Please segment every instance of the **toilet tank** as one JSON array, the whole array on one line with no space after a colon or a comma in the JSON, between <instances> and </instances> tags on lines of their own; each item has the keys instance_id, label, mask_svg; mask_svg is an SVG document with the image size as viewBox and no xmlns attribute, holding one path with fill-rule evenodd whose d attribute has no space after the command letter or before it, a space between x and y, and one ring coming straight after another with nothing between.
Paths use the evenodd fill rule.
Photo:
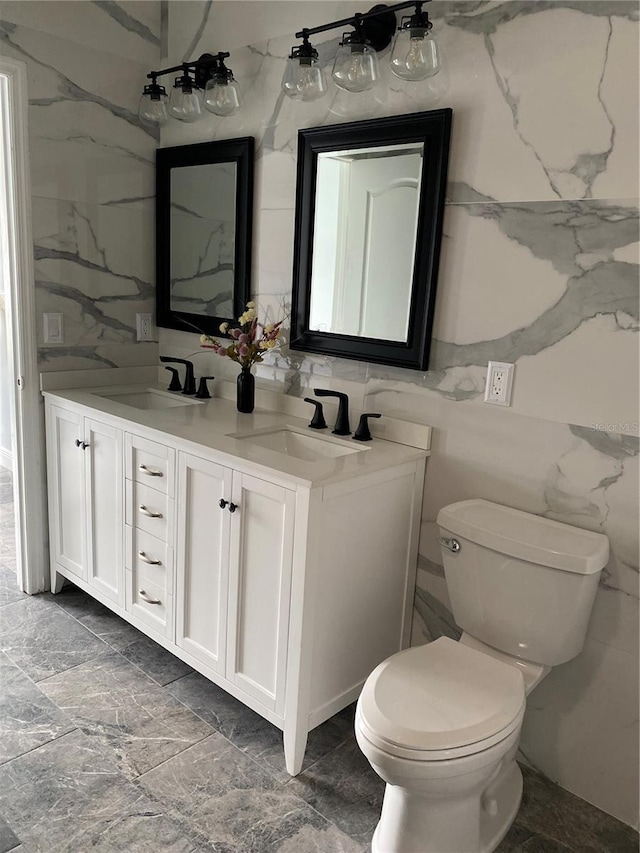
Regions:
<instances>
[{"instance_id":1,"label":"toilet tank","mask_svg":"<svg viewBox=\"0 0 640 853\"><path fill-rule=\"evenodd\" d=\"M609 543L606 536L480 499L474 499L453 504L443 508L438 515L445 574L455 620L462 629L484 643L513 656L549 666L564 663L578 654L582 649L601 572L609 558Z\"/></svg>"}]
</instances>

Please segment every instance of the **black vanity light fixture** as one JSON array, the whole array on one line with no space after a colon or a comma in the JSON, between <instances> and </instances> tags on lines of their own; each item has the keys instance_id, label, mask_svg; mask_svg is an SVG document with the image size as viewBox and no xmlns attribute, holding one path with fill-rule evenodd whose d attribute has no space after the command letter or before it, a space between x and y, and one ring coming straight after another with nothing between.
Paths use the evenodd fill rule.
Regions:
<instances>
[{"instance_id":1,"label":"black vanity light fixture","mask_svg":"<svg viewBox=\"0 0 640 853\"><path fill-rule=\"evenodd\" d=\"M352 92L361 92L372 88L379 78L378 53L388 46L396 33L390 57L390 66L393 73L404 80L421 81L438 74L442 66L441 53L435 40L431 35L432 24L422 7L427 0L410 0L389 6L383 4L377 5L365 13L357 13L352 17L311 28L303 28L295 37L303 39L303 43L291 49L282 83L282 92L292 99L311 101L323 96L327 90L323 68L318 57L318 53L309 40L312 35L347 26L353 27L353 32L344 32L333 64L332 79L339 88ZM413 14L403 17L398 28L395 12L414 7Z\"/></svg>"},{"instance_id":2,"label":"black vanity light fixture","mask_svg":"<svg viewBox=\"0 0 640 853\"><path fill-rule=\"evenodd\" d=\"M156 126L165 124L172 117L185 122L195 122L204 115L203 108L219 116L227 116L235 113L240 109L242 102L240 90L231 70L225 66L225 60L231 55L227 52L220 52L216 55L205 53L197 60L157 71L152 71L146 76L152 81L144 87L140 100L138 115L143 124ZM156 78L179 71L169 97L164 86L159 85Z\"/></svg>"}]
</instances>

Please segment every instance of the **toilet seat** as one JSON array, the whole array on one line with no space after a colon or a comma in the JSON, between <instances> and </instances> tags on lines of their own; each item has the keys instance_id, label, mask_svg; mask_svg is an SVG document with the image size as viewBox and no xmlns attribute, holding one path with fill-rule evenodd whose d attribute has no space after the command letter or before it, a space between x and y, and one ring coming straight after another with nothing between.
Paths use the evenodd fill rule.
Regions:
<instances>
[{"instance_id":1,"label":"toilet seat","mask_svg":"<svg viewBox=\"0 0 640 853\"><path fill-rule=\"evenodd\" d=\"M432 643L400 652L379 665L367 679L358 703L357 723L362 734L373 744L393 755L427 761L445 760L481 752L509 736L521 723L524 714L526 698L523 678L520 670L443 636Z\"/></svg>"}]
</instances>

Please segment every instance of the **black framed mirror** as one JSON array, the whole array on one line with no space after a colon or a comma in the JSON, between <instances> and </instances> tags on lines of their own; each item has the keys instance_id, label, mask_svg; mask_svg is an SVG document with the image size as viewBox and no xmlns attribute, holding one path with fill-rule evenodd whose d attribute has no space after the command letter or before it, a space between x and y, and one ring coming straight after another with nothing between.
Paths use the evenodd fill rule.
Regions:
<instances>
[{"instance_id":1,"label":"black framed mirror","mask_svg":"<svg viewBox=\"0 0 640 853\"><path fill-rule=\"evenodd\" d=\"M220 323L239 317L250 297L251 247L252 234L254 138L247 137L235 139L156 149L156 323L161 327L218 335Z\"/></svg>"},{"instance_id":2,"label":"black framed mirror","mask_svg":"<svg viewBox=\"0 0 640 853\"><path fill-rule=\"evenodd\" d=\"M428 367L444 206L452 109L439 110L298 131L298 154L291 341L293 349L424 370Z\"/></svg>"}]
</instances>

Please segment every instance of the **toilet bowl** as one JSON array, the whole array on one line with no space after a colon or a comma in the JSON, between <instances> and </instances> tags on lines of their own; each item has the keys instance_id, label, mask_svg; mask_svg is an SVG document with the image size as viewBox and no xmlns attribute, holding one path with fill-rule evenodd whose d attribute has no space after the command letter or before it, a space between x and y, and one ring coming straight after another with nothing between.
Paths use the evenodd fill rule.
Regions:
<instances>
[{"instance_id":1,"label":"toilet bowl","mask_svg":"<svg viewBox=\"0 0 640 853\"><path fill-rule=\"evenodd\" d=\"M381 664L368 678L357 705L355 728L358 745L374 769L387 784L381 819L372 846L373 853L461 853L465 851L487 851L498 843L518 809L522 787L521 774L514 761L527 699L521 671L445 637L430 644L401 652Z\"/></svg>"},{"instance_id":2,"label":"toilet bowl","mask_svg":"<svg viewBox=\"0 0 640 853\"><path fill-rule=\"evenodd\" d=\"M573 658L582 647L600 573L609 558L607 537L477 499L448 506L438 515L446 576L455 620L465 631L458 642L444 636L426 645L402 651L383 662L368 676L357 704L355 731L360 749L386 785L381 816L372 841L372 853L492 853L517 815L522 793L522 777L515 760L528 694L554 665Z\"/></svg>"}]
</instances>

